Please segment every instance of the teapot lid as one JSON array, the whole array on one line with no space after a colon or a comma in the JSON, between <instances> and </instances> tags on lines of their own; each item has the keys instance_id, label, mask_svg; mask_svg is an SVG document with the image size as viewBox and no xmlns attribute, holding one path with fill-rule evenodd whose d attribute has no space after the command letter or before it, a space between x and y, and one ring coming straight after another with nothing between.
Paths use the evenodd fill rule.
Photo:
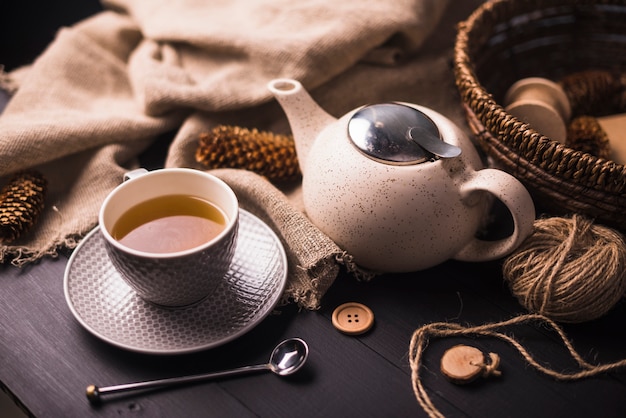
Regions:
<instances>
[{"instance_id":1,"label":"teapot lid","mask_svg":"<svg viewBox=\"0 0 626 418\"><path fill-rule=\"evenodd\" d=\"M438 129L434 122L422 112L412 107L396 103L385 103L365 106L357 111L350 119L348 125L349 136L356 147L367 156L373 159L387 164L398 165L405 165L416 164L441 158L451 158L460 155L461 149L442 140Z\"/></svg>"}]
</instances>

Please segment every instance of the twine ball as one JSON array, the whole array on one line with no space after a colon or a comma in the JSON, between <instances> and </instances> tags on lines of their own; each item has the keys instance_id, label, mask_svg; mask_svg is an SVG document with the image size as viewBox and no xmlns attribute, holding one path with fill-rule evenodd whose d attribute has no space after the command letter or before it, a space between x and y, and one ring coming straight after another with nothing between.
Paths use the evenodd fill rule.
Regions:
<instances>
[{"instance_id":1,"label":"twine ball","mask_svg":"<svg viewBox=\"0 0 626 418\"><path fill-rule=\"evenodd\" d=\"M626 244L623 237L616 231L610 228L595 224L590 220L578 214L569 218L555 217L535 220L534 231L514 253L507 257L503 266L503 275L512 293L528 311L544 315L556 321L572 323L586 322L603 316L623 297L626 290Z\"/></svg>"}]
</instances>

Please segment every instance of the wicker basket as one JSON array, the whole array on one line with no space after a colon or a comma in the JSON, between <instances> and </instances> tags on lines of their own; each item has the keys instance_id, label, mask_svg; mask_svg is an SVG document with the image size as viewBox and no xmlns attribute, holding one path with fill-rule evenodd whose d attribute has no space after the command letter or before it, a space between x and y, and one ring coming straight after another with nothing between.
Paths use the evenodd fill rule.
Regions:
<instances>
[{"instance_id":1,"label":"wicker basket","mask_svg":"<svg viewBox=\"0 0 626 418\"><path fill-rule=\"evenodd\" d=\"M479 144L497 166L513 175L525 184L540 208L554 214L580 213L593 218L597 221L626 231L626 166L569 148L533 130L526 124L507 113L500 104L507 89L517 80L527 77L542 77L558 80L565 76L585 70L597 69L617 74L626 74L626 0L568 0L496 0L482 5L464 22L459 25L455 48L455 73L456 83L467 112L467 120ZM626 76L618 76L622 90L612 113L626 112Z\"/></svg>"}]
</instances>

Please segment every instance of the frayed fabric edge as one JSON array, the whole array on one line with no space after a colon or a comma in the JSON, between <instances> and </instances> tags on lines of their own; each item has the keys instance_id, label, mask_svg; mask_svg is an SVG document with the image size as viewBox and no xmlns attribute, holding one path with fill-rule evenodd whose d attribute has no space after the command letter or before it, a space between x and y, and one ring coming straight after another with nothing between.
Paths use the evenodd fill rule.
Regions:
<instances>
[{"instance_id":1,"label":"frayed fabric edge","mask_svg":"<svg viewBox=\"0 0 626 418\"><path fill-rule=\"evenodd\" d=\"M354 257L346 252L336 255L335 258L337 262L345 267L346 271L360 281L368 282L378 275L378 273L365 269L357 265L354 261Z\"/></svg>"},{"instance_id":2,"label":"frayed fabric edge","mask_svg":"<svg viewBox=\"0 0 626 418\"><path fill-rule=\"evenodd\" d=\"M359 267L353 260L352 256L346 252L336 252L312 265L306 267L302 266L297 266L304 274L307 278L306 287L298 286L297 280L287 286L279 303L282 306L292 303L296 303L299 307L308 310L319 310L321 307L321 301L338 276L342 266L348 274L352 276L357 280L366 282L372 280L377 274ZM329 279L329 275L334 276Z\"/></svg>"},{"instance_id":3,"label":"frayed fabric edge","mask_svg":"<svg viewBox=\"0 0 626 418\"><path fill-rule=\"evenodd\" d=\"M321 306L321 300L337 277L339 273L340 266L336 262L334 253L330 255L319 260L315 264L307 266L298 265L294 267L300 272L298 273L292 273L294 277L287 285L282 297L281 303L287 304L291 302L295 303L301 308L308 310L319 310Z\"/></svg>"},{"instance_id":4,"label":"frayed fabric edge","mask_svg":"<svg viewBox=\"0 0 626 418\"><path fill-rule=\"evenodd\" d=\"M4 246L0 247L0 262L4 263L10 261L10 264L21 269L27 265L36 263L45 258L55 259L59 257L61 250L73 250L81 241L85 235L76 234L72 234L61 240L56 241L45 249L41 250L34 250L28 246Z\"/></svg>"}]
</instances>

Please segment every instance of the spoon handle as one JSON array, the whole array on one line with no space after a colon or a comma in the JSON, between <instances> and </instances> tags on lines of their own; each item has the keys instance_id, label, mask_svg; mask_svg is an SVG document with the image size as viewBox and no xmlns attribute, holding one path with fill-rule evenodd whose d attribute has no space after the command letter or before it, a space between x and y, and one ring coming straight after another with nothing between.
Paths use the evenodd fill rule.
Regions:
<instances>
[{"instance_id":1,"label":"spoon handle","mask_svg":"<svg viewBox=\"0 0 626 418\"><path fill-rule=\"evenodd\" d=\"M430 131L422 127L411 127L408 132L408 135L410 139L429 152L443 158L451 158L458 157L462 152L461 148L443 141L438 137L434 136Z\"/></svg>"},{"instance_id":2,"label":"spoon handle","mask_svg":"<svg viewBox=\"0 0 626 418\"><path fill-rule=\"evenodd\" d=\"M95 385L89 385L86 390L86 396L91 403L97 403L101 401L101 396L105 394L117 393L143 389L152 389L199 382L214 379L250 373L270 370L270 364L263 364L261 365L247 366L225 371L161 379L139 382L103 387L99 387Z\"/></svg>"}]
</instances>

